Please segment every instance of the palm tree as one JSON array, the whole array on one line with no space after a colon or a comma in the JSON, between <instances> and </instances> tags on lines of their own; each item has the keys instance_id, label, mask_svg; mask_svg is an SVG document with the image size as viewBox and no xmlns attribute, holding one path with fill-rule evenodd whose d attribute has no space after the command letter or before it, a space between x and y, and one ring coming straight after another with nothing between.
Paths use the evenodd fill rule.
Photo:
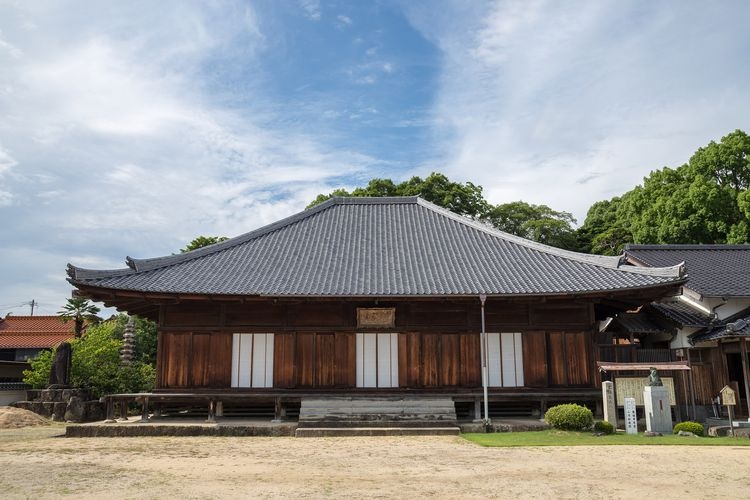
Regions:
<instances>
[{"instance_id":1,"label":"palm tree","mask_svg":"<svg viewBox=\"0 0 750 500\"><path fill-rule=\"evenodd\" d=\"M86 298L78 297L67 299L66 305L57 313L65 323L71 320L75 322L74 330L75 334L75 338L80 338L83 333L85 324L90 323L96 323L102 320L96 314L101 310Z\"/></svg>"}]
</instances>

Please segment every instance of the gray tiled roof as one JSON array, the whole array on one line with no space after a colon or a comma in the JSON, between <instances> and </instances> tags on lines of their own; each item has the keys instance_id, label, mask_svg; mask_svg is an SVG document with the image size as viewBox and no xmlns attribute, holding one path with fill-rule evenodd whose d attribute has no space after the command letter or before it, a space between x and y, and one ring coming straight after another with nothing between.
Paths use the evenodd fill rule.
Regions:
<instances>
[{"instance_id":1,"label":"gray tiled roof","mask_svg":"<svg viewBox=\"0 0 750 500\"><path fill-rule=\"evenodd\" d=\"M636 334L647 334L660 333L666 330L660 325L648 314L644 312L633 313L625 312L617 315L612 323L606 328L609 330L616 325L624 332Z\"/></svg>"},{"instance_id":2,"label":"gray tiled roof","mask_svg":"<svg viewBox=\"0 0 750 500\"><path fill-rule=\"evenodd\" d=\"M750 245L626 245L625 252L627 258L641 265L661 267L673 265L684 262L690 274L689 280L686 286L704 296L731 297L750 297Z\"/></svg>"},{"instance_id":3,"label":"gray tiled roof","mask_svg":"<svg viewBox=\"0 0 750 500\"><path fill-rule=\"evenodd\" d=\"M69 265L69 281L74 285L147 292L279 296L390 296L535 295L575 294L670 286L685 281L681 265L664 269L621 266L622 258L581 254L553 248L495 230L483 224L455 214L416 197L399 198L335 198L283 220L227 241L186 253L152 259L127 259L128 268L102 271L86 270Z\"/></svg>"},{"instance_id":4,"label":"gray tiled roof","mask_svg":"<svg viewBox=\"0 0 750 500\"><path fill-rule=\"evenodd\" d=\"M663 316L677 323L683 327L707 327L711 322L711 317L684 303L677 301L671 302L654 302L649 305Z\"/></svg>"},{"instance_id":5,"label":"gray tiled roof","mask_svg":"<svg viewBox=\"0 0 750 500\"><path fill-rule=\"evenodd\" d=\"M705 342L725 338L750 337L750 311L745 310L743 314L729 322L709 328L702 332L697 333L690 338L691 343Z\"/></svg>"}]
</instances>

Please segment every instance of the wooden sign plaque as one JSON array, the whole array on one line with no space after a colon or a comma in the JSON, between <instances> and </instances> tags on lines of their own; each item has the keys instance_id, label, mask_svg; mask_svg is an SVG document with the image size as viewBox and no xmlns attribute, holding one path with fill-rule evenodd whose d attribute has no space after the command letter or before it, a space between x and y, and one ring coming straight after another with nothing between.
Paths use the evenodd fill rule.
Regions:
<instances>
[{"instance_id":1,"label":"wooden sign plaque","mask_svg":"<svg viewBox=\"0 0 750 500\"><path fill-rule=\"evenodd\" d=\"M720 392L721 395L722 405L727 406L732 406L736 405L736 398L735 391L731 388L729 386L725 386Z\"/></svg>"},{"instance_id":2,"label":"wooden sign plaque","mask_svg":"<svg viewBox=\"0 0 750 500\"><path fill-rule=\"evenodd\" d=\"M395 308L357 308L357 328L395 328Z\"/></svg>"}]
</instances>

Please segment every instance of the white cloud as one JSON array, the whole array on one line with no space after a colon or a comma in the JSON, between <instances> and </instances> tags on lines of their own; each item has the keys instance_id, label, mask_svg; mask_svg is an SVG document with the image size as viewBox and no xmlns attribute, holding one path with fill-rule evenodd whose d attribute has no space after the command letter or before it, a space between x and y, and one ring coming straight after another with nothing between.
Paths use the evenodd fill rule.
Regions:
<instances>
[{"instance_id":1,"label":"white cloud","mask_svg":"<svg viewBox=\"0 0 750 500\"><path fill-rule=\"evenodd\" d=\"M444 51L439 97L435 100L433 126L441 139L446 174L482 184L490 200L497 203L521 199L572 212L582 222L591 203L628 191L653 169L680 164L698 147L737 128L748 128L746 109L750 108L750 96L741 89L750 84L749 71L734 62L744 52L742 39L729 34L742 27L736 12L700 4L685 4L677 10L662 4L639 5L619 2L602 2L579 9L565 1L506 1L487 4L486 10L466 11L455 4L445 12L409 9L410 21ZM448 21L470 13L468 24Z\"/></svg>"},{"instance_id":2,"label":"white cloud","mask_svg":"<svg viewBox=\"0 0 750 500\"><path fill-rule=\"evenodd\" d=\"M340 26L349 25L351 25L353 21L352 20L351 18L345 15L337 15L337 20Z\"/></svg>"},{"instance_id":3,"label":"white cloud","mask_svg":"<svg viewBox=\"0 0 750 500\"><path fill-rule=\"evenodd\" d=\"M0 145L0 207L8 206L12 204L13 200L13 196L6 186L6 176L13 167L17 165L17 161Z\"/></svg>"},{"instance_id":4,"label":"white cloud","mask_svg":"<svg viewBox=\"0 0 750 500\"><path fill-rule=\"evenodd\" d=\"M0 76L0 87L11 90L0 94L0 109L5 117L0 122L0 233L14 235L14 250L2 249L0 296L27 296L59 306L70 293L64 274L66 262L89 267L121 267L125 253L144 258L175 252L200 233L234 236L298 211L339 177L362 171L377 161L360 153L326 146L302 130L283 128L284 120L274 120L272 103L253 84L257 56L264 50L265 39L251 9L238 2L233 16L207 7L178 2L159 4L158 12L144 16L136 3L131 8L117 4L118 16L87 9L86 15L54 8L49 13L36 4L0 8L0 28L7 40L22 51L22 57L5 64ZM206 90L214 75L202 72L203 60L237 56L250 78L241 90L241 99L251 107L231 107L233 89L216 97ZM35 27L24 28L23 16L32 16ZM129 26L140 21L149 26L132 31ZM59 276L58 280L45 280L48 274ZM25 270L39 268L33 277ZM162 16L164 27L152 16Z\"/></svg>"},{"instance_id":5,"label":"white cloud","mask_svg":"<svg viewBox=\"0 0 750 500\"><path fill-rule=\"evenodd\" d=\"M317 0L299 0L299 4L302 8L308 18L314 21L319 21L321 18L320 2Z\"/></svg>"}]
</instances>

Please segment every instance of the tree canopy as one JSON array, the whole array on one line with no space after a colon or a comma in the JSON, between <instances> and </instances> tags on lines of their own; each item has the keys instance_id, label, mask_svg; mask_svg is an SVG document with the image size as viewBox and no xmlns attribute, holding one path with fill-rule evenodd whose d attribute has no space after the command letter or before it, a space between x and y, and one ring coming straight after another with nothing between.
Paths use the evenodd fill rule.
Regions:
<instances>
[{"instance_id":1,"label":"tree canopy","mask_svg":"<svg viewBox=\"0 0 750 500\"><path fill-rule=\"evenodd\" d=\"M125 324L117 317L89 327L85 336L71 341L72 354L71 371L71 383L76 387L88 388L94 397L115 393L153 391L155 380L155 368L143 360L145 353L138 353L138 344L136 340L136 361L128 365L123 365L120 360L120 350L122 346L122 332ZM41 351L37 358L31 361L31 369L24 371L24 382L36 388L45 388L48 383L50 369L54 356L54 351ZM136 323L136 339L138 336L138 323Z\"/></svg>"},{"instance_id":2,"label":"tree canopy","mask_svg":"<svg viewBox=\"0 0 750 500\"><path fill-rule=\"evenodd\" d=\"M188 243L184 248L180 249L180 253L184 253L227 240L228 238L224 236L198 236Z\"/></svg>"},{"instance_id":3,"label":"tree canopy","mask_svg":"<svg viewBox=\"0 0 750 500\"><path fill-rule=\"evenodd\" d=\"M576 249L578 245L576 233L573 226L576 222L571 213L556 211L545 205L535 205L520 201L516 201L491 207L484 218L498 229L516 235L553 246L569 249Z\"/></svg>"},{"instance_id":4,"label":"tree canopy","mask_svg":"<svg viewBox=\"0 0 750 500\"><path fill-rule=\"evenodd\" d=\"M686 243L698 244L719 243L746 243L750 238L750 195L747 190L750 185L750 136L739 129L720 139L719 144L713 141L696 151L687 163L675 168L665 167L646 176L643 183L619 197L594 203L578 233L584 249L595 253L618 254L625 243L667 244Z\"/></svg>"},{"instance_id":5,"label":"tree canopy","mask_svg":"<svg viewBox=\"0 0 750 500\"><path fill-rule=\"evenodd\" d=\"M426 200L448 209L456 213L474 218L482 218L487 212L489 205L482 195L482 187L469 182L459 183L451 181L443 174L433 172L425 179L415 176L406 181L396 184L390 179L375 178L369 181L366 187L359 187L350 192L344 189L337 189L328 194L320 194L309 204L307 208L314 206L336 196L369 197L408 196L419 196Z\"/></svg>"},{"instance_id":6,"label":"tree canopy","mask_svg":"<svg viewBox=\"0 0 750 500\"><path fill-rule=\"evenodd\" d=\"M75 297L68 299L63 308L57 314L66 324L69 320L74 322L74 334L77 339L83 336L85 325L97 323L102 319L96 315L100 312L100 308L91 303L88 299L81 297Z\"/></svg>"},{"instance_id":7,"label":"tree canopy","mask_svg":"<svg viewBox=\"0 0 750 500\"><path fill-rule=\"evenodd\" d=\"M443 174L433 172L427 178L414 177L398 184L389 179L376 178L369 181L365 187L359 187L350 192L344 189L338 189L328 194L319 194L308 207L309 208L336 196L373 197L396 196L419 196L428 201L462 215L486 222L503 231L537 241L567 249L577 249L577 241L574 226L576 222L570 213L556 211L545 205L533 205L520 201L497 205L493 205L484 198L481 186L469 182L461 183L452 181Z\"/></svg>"}]
</instances>

